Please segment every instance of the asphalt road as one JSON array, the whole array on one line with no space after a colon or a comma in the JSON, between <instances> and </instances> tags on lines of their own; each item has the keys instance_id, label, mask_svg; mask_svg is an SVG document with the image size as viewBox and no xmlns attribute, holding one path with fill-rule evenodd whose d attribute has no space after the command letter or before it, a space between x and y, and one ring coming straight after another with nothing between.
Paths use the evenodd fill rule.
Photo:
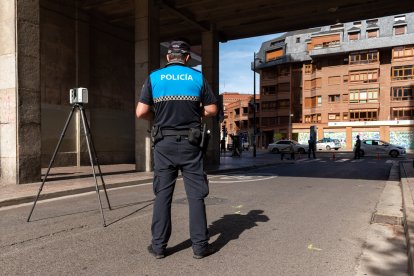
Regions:
<instances>
[{"instance_id":1,"label":"asphalt road","mask_svg":"<svg viewBox=\"0 0 414 276\"><path fill-rule=\"evenodd\" d=\"M367 158L355 161L345 158L305 160L249 171L210 176L210 196L206 199L211 242L218 252L202 260L193 259L188 234L188 213L183 186L180 180L176 188L173 209L173 232L169 245L169 256L161 260L156 260L145 251L149 243L153 196L150 182L144 185L108 191L114 211L104 210L109 227L103 229L96 194L92 193L38 203L30 223L25 222L30 205L0 209L0 275L354 275L366 241L370 220L388 177L392 162L383 159Z\"/></svg>"}]
</instances>

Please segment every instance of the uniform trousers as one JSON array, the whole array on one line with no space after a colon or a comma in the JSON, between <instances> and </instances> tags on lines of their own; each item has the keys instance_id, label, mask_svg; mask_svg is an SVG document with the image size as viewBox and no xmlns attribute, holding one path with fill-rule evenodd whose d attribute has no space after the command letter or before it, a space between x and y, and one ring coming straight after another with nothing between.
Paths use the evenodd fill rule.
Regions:
<instances>
[{"instance_id":1,"label":"uniform trousers","mask_svg":"<svg viewBox=\"0 0 414 276\"><path fill-rule=\"evenodd\" d=\"M152 246L154 251L158 253L164 252L171 234L172 229L171 220L171 207L174 189L179 170L181 170L189 207L189 229L193 252L197 254L202 252L207 248L209 237L207 226L206 212L204 198L208 195L209 191L208 182L203 170L203 155L201 149L197 146L191 145L186 136L166 136L162 140L157 142L154 148L154 177L153 188L155 196L152 224Z\"/></svg>"}]
</instances>

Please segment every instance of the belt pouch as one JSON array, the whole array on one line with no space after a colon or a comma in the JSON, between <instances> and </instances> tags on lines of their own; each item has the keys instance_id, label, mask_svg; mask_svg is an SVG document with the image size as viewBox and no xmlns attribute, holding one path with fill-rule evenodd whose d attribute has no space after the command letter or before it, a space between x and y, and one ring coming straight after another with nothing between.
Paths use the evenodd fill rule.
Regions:
<instances>
[{"instance_id":1,"label":"belt pouch","mask_svg":"<svg viewBox=\"0 0 414 276\"><path fill-rule=\"evenodd\" d=\"M155 125L152 127L151 134L151 139L154 146L158 141L159 141L163 139L162 131L160 127Z\"/></svg>"},{"instance_id":2,"label":"belt pouch","mask_svg":"<svg viewBox=\"0 0 414 276\"><path fill-rule=\"evenodd\" d=\"M201 138L201 133L200 129L194 128L190 128L189 131L188 136L188 140L190 144L197 146L199 146Z\"/></svg>"}]
</instances>

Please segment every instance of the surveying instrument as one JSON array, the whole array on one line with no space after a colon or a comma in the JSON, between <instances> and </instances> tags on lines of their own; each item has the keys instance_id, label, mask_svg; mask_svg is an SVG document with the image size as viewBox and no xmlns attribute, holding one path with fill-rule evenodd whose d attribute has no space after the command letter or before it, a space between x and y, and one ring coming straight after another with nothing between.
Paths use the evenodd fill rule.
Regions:
<instances>
[{"instance_id":1,"label":"surveying instrument","mask_svg":"<svg viewBox=\"0 0 414 276\"><path fill-rule=\"evenodd\" d=\"M109 210L112 210L109 200L105 184L97 157L96 152L92 139L88 122L85 113L85 109L84 104L88 104L88 90L85 88L75 88L70 90L70 104L72 105L72 109L69 115L65 124L59 140L49 164L47 171L38 192L26 222L29 222L35 207L45 183L47 178L63 139L74 112L77 108L80 112L81 118L83 126L90 162L92 168L93 176L95 180L95 186L99 204L100 211L102 216L103 226L106 227L106 225L98 183L95 171L95 165L97 166L102 183L103 188L107 202Z\"/></svg>"}]
</instances>

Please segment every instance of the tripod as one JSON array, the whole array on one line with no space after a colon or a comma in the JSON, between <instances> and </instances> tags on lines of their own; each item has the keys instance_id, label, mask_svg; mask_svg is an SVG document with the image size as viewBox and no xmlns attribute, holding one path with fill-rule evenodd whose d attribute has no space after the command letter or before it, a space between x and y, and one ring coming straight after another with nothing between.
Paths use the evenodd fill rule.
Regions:
<instances>
[{"instance_id":1,"label":"tripod","mask_svg":"<svg viewBox=\"0 0 414 276\"><path fill-rule=\"evenodd\" d=\"M112 210L109 200L105 184L100 167L93 142L92 141L89 125L86 118L85 114L85 110L82 103L75 103L68 117L55 150L49 164L46 174L40 187L26 222L29 222L35 207L45 183L58 151L72 117L75 109L79 109L84 130L85 134L88 151L93 174L95 181L96 192L98 197L99 205L102 217L103 225L105 227L107 226L105 221L99 189L98 183L95 171L94 159L98 168L100 177L102 182L102 186L105 194L109 210Z\"/></svg>"}]
</instances>

